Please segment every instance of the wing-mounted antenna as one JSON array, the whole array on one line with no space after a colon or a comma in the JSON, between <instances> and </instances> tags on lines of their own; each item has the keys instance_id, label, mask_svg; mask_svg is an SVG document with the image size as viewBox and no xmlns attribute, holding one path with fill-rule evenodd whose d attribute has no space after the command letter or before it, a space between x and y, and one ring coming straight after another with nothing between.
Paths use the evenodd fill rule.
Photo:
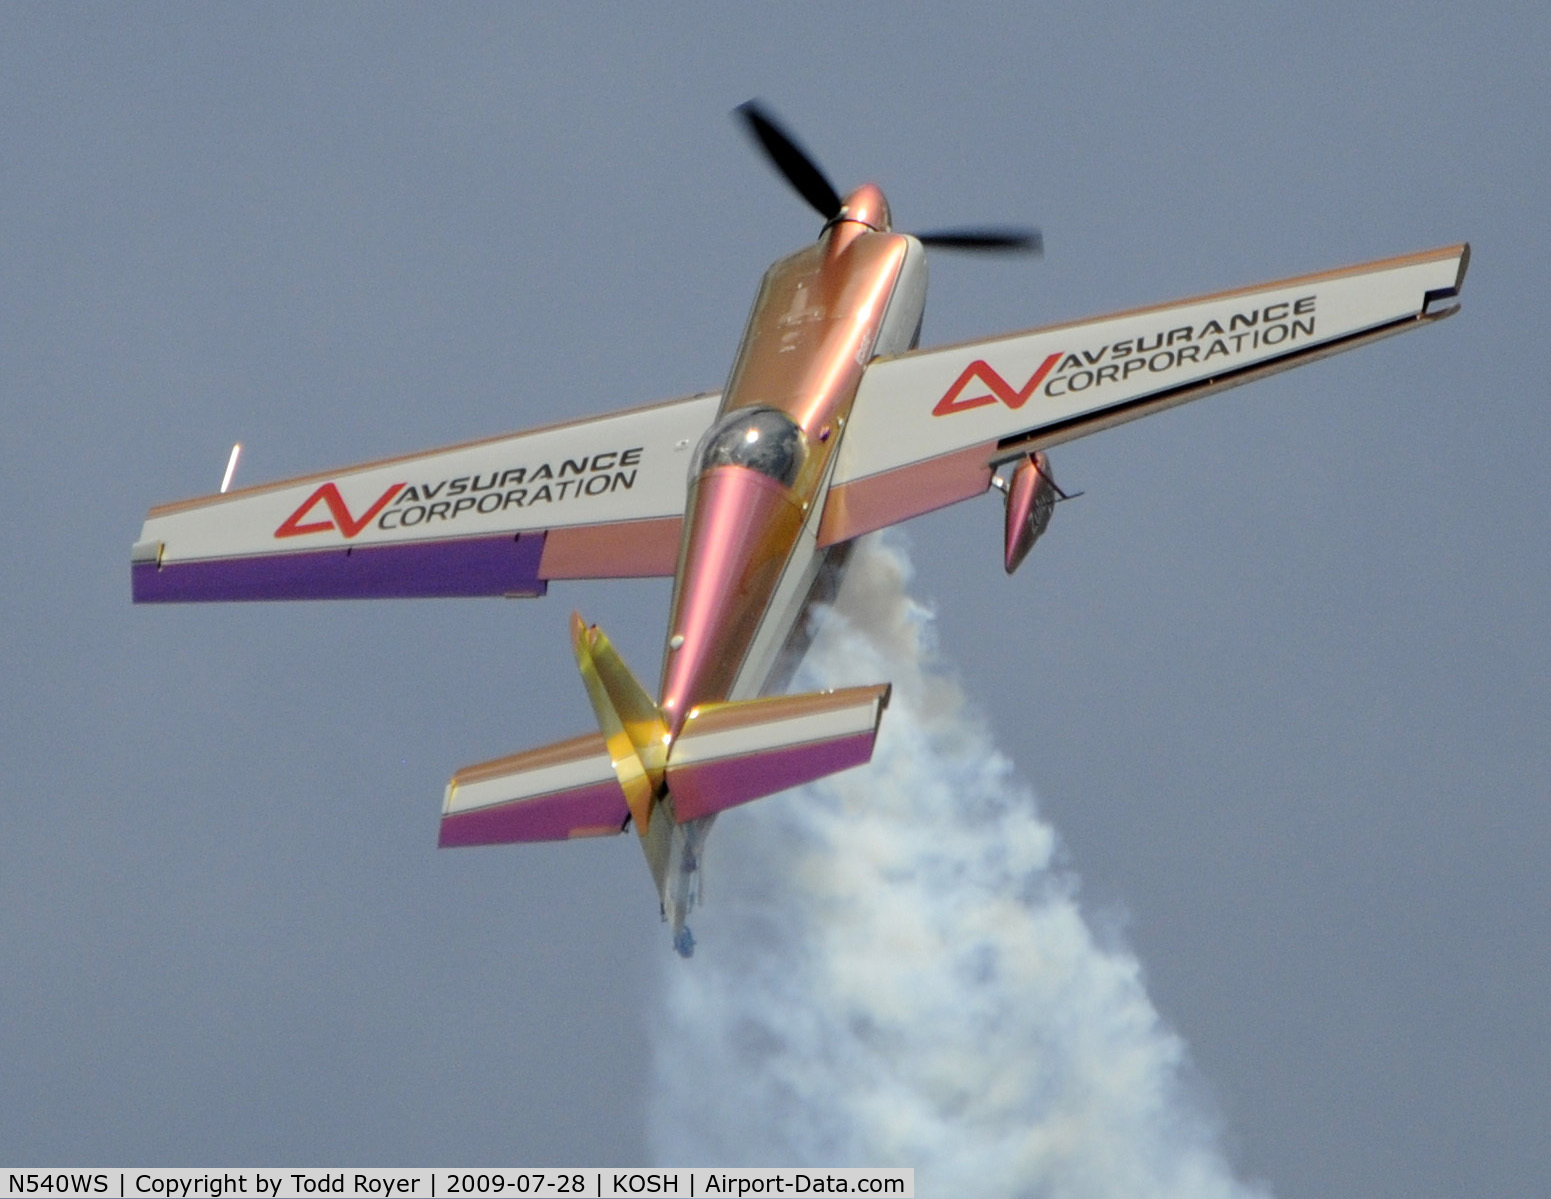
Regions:
<instances>
[{"instance_id":1,"label":"wing-mounted antenna","mask_svg":"<svg viewBox=\"0 0 1551 1199\"><path fill-rule=\"evenodd\" d=\"M228 491L233 479L242 447L240 442L233 445L223 477L219 492L224 494Z\"/></svg>"}]
</instances>

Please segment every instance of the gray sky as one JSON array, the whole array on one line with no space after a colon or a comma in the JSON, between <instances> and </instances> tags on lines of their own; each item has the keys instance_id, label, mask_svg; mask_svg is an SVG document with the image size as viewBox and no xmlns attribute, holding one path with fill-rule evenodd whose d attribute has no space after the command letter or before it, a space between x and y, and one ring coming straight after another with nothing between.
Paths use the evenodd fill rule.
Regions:
<instances>
[{"instance_id":1,"label":"gray sky","mask_svg":"<svg viewBox=\"0 0 1551 1199\"><path fill-rule=\"evenodd\" d=\"M667 601L666 583L556 586L545 601L130 608L127 553L148 505L214 489L234 439L248 446L239 478L259 481L720 386L762 267L817 232L810 215L750 152L726 113L757 94L789 120L841 186L878 180L902 226L1031 221L1046 231L1044 262L934 259L926 343L989 334L1470 239L1476 253L1459 318L1057 450L1056 478L1081 490L1014 581L1001 575L999 505L989 497L910 525L921 595L936 602L943 649L1060 834L1091 914L1135 947L1154 1002L1192 1049L1195 1084L1222 1114L1235 1167L1285 1196L1527 1193L1551 1179L1548 1025L1551 832L1547 344L1535 306L1548 274L1550 15L1533 5L1083 6L1077 16L1026 6L853 6L661 10L621 24L621 9L7 8L0 12L0 491L12 535L0 588L0 1157L32 1163L622 1163L643 1161L649 1037L666 943L638 851L627 841L506 851L435 852L440 790L453 767L589 729L564 625L577 605L651 675Z\"/></svg>"}]
</instances>

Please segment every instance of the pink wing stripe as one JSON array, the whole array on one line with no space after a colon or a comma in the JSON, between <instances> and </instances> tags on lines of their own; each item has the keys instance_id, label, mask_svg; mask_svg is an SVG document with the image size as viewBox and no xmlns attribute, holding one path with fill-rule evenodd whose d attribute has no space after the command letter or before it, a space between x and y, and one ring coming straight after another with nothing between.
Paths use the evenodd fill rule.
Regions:
<instances>
[{"instance_id":1,"label":"pink wing stripe","mask_svg":"<svg viewBox=\"0 0 1551 1199\"><path fill-rule=\"evenodd\" d=\"M580 836L603 835L621 832L629 815L623 791L615 780L445 816L441 821L439 847L451 847L560 840Z\"/></svg>"},{"instance_id":2,"label":"pink wing stripe","mask_svg":"<svg viewBox=\"0 0 1551 1199\"><path fill-rule=\"evenodd\" d=\"M765 751L740 757L669 767L669 788L673 797L675 817L680 822L709 815L870 761L876 732L875 728L842 738Z\"/></svg>"}]
</instances>

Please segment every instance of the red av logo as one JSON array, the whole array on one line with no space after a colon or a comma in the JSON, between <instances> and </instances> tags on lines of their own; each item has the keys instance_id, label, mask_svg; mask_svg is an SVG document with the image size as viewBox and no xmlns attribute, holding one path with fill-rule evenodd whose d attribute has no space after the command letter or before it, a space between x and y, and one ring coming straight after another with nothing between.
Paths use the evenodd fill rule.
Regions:
<instances>
[{"instance_id":1,"label":"red av logo","mask_svg":"<svg viewBox=\"0 0 1551 1199\"><path fill-rule=\"evenodd\" d=\"M1025 404L1062 356L1059 351L1048 356L1021 389L1015 389L993 368L983 360L975 360L969 364L932 410L935 417L966 411L999 401L1015 412ZM960 398L976 379L989 391L969 398Z\"/></svg>"},{"instance_id":2,"label":"red av logo","mask_svg":"<svg viewBox=\"0 0 1551 1199\"><path fill-rule=\"evenodd\" d=\"M359 519L353 516L335 484L329 482L322 485L289 516L275 532L275 538L289 537L321 532L336 528L347 538L353 538L367 526L406 484L393 483ZM326 506L331 519L302 524L302 519L321 503Z\"/></svg>"}]
</instances>

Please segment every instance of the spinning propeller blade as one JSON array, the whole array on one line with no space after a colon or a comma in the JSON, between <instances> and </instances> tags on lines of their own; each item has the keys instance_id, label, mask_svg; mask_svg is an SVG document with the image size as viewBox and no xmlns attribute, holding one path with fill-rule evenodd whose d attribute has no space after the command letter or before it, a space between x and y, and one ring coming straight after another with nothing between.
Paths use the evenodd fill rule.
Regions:
<instances>
[{"instance_id":1,"label":"spinning propeller blade","mask_svg":"<svg viewBox=\"0 0 1551 1199\"><path fill-rule=\"evenodd\" d=\"M925 245L954 250L1026 253L1041 256L1043 251L1042 235L1038 229L1022 227L985 227L933 230L915 235Z\"/></svg>"},{"instance_id":2,"label":"spinning propeller blade","mask_svg":"<svg viewBox=\"0 0 1551 1199\"><path fill-rule=\"evenodd\" d=\"M742 116L751 134L760 144L771 163L806 201L828 222L840 213L842 202L832 185L812 159L757 101L751 99L734 110Z\"/></svg>"}]
</instances>

